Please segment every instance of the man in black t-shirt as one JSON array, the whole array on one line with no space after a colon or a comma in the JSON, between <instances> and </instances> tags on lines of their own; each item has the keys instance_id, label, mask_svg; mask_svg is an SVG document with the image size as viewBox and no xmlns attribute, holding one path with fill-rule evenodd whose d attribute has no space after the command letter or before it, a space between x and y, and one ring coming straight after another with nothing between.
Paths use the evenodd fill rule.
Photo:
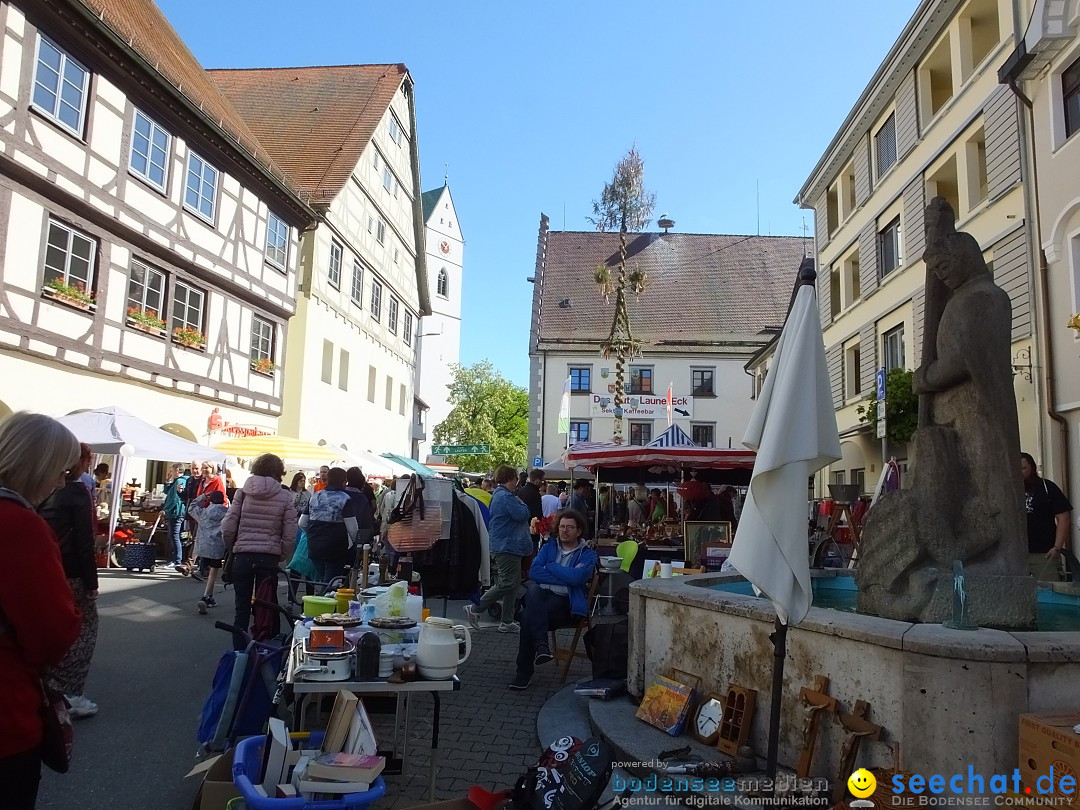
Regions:
<instances>
[{"instance_id":1,"label":"man in black t-shirt","mask_svg":"<svg viewBox=\"0 0 1080 810\"><path fill-rule=\"evenodd\" d=\"M1021 452L1021 468L1025 489L1025 504L1027 516L1029 572L1038 580L1056 580L1061 557L1065 550L1069 537L1069 527L1072 505L1056 484L1038 476L1036 465L1032 456Z\"/></svg>"}]
</instances>

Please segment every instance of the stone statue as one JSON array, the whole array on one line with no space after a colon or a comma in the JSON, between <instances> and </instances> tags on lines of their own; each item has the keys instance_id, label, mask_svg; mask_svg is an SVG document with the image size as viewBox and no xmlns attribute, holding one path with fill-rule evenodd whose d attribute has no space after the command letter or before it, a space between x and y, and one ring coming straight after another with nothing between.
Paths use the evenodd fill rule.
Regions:
<instances>
[{"instance_id":1,"label":"stone statue","mask_svg":"<svg viewBox=\"0 0 1080 810\"><path fill-rule=\"evenodd\" d=\"M869 513L862 533L857 574L859 611L907 621L940 622L951 616L954 562L961 561L965 575L967 620L982 626L1017 628L1034 627L1036 586L1025 567L1026 527L1019 467L1019 433L1011 363L1011 304L1007 294L994 282L975 238L955 231L955 216L946 199L936 197L927 208L925 261L927 268L923 363L914 373L913 390L919 397L919 427L913 438L914 460L907 489L883 495Z\"/></svg>"}]
</instances>

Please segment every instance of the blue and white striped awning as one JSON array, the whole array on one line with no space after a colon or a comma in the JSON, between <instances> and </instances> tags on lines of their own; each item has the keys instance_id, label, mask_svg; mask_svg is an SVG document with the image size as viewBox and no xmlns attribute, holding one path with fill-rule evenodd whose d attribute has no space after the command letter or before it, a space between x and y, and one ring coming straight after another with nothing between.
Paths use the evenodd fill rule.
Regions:
<instances>
[{"instance_id":1,"label":"blue and white striped awning","mask_svg":"<svg viewBox=\"0 0 1080 810\"><path fill-rule=\"evenodd\" d=\"M658 437L646 445L648 447L658 447L662 448L679 447L698 447L686 433L682 428L677 425L673 424Z\"/></svg>"}]
</instances>

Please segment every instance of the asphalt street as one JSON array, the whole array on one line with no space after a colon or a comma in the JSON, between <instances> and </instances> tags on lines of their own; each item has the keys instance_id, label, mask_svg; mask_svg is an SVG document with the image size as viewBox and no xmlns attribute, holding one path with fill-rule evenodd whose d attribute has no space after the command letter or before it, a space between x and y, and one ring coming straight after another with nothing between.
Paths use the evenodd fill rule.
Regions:
<instances>
[{"instance_id":1,"label":"asphalt street","mask_svg":"<svg viewBox=\"0 0 1080 810\"><path fill-rule=\"evenodd\" d=\"M232 590L217 593L220 606L205 616L198 615L195 606L203 585L174 573L136 574L112 570L100 572L100 635L85 693L101 707L97 716L76 721L74 761L66 776L45 770L38 808L97 810L190 810L199 788L197 779L183 779L196 762L198 718L220 656L231 644L229 635L213 627L214 620L232 621ZM512 675L517 635L496 633L493 626L474 634L472 655L460 670L462 690L443 696L437 799L461 798L473 783L496 789L510 787L540 753L535 720L546 699L562 688L553 666L543 667L526 693L505 689ZM379 810L394 810L426 802L430 698L424 695L416 697L409 730L410 757L405 775L387 778L388 794L374 806ZM391 719L375 718L376 730L385 741L393 731ZM574 664L570 679L589 677L585 661ZM450 602L446 614L462 621L462 602ZM442 615L443 601L435 598L427 603L435 615Z\"/></svg>"}]
</instances>

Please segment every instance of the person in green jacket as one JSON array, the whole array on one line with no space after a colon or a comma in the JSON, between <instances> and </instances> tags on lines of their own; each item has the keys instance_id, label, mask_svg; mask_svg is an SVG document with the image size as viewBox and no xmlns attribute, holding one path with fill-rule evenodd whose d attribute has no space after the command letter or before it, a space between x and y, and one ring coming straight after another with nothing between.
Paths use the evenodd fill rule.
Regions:
<instances>
[{"instance_id":1,"label":"person in green jacket","mask_svg":"<svg viewBox=\"0 0 1080 810\"><path fill-rule=\"evenodd\" d=\"M183 550L181 534L186 515L186 511L183 496L189 480L187 476L183 474L183 468L181 464L176 463L170 464L164 488L165 498L163 508L164 515L167 525L168 533L173 549L173 557L172 564L179 568L183 563Z\"/></svg>"}]
</instances>

